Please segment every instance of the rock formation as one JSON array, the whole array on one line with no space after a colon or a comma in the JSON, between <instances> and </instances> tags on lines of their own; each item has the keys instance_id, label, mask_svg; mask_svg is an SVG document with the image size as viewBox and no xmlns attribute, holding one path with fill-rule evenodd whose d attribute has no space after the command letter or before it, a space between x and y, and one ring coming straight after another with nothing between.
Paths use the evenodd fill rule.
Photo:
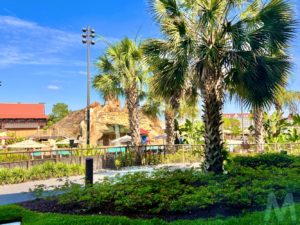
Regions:
<instances>
[{"instance_id":1,"label":"rock formation","mask_svg":"<svg viewBox=\"0 0 300 225\"><path fill-rule=\"evenodd\" d=\"M116 132L116 126L119 133L120 129L120 135L122 136L129 132L129 128L128 113L126 108L121 108L119 100L113 99L114 100L109 100L103 105L101 105L97 102L95 102L90 105L91 123L91 130L90 143L92 146L105 145L109 145L111 140L116 138L118 136ZM63 136L76 138L80 138L84 143L86 139L86 108L81 110L71 112L69 115L48 129L53 133ZM149 131L149 139L151 143L155 143L154 136L164 133L163 132L158 118L152 118L145 115L141 110L139 114L140 122L140 127L148 131Z\"/></svg>"}]
</instances>

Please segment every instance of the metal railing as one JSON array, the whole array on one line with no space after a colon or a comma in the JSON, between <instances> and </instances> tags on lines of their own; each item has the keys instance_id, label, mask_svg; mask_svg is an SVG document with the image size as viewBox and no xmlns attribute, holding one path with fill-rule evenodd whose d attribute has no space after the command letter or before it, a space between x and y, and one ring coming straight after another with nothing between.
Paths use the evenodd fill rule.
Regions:
<instances>
[{"instance_id":1,"label":"metal railing","mask_svg":"<svg viewBox=\"0 0 300 225\"><path fill-rule=\"evenodd\" d=\"M48 161L80 164L83 165L86 158L93 157L95 162L95 169L110 168L115 168L115 162L116 160L120 162L122 166L132 166L136 164L135 160L136 154L141 153L142 157L142 165L146 165L166 163L189 163L200 162L203 155L203 145L146 145L144 146L109 146L85 149L66 148L51 150L53 149L45 150L37 150L33 151L27 150L12 151L6 150L0 151L0 168L10 168L17 167L29 168L34 165L43 163L43 162Z\"/></svg>"}]
</instances>

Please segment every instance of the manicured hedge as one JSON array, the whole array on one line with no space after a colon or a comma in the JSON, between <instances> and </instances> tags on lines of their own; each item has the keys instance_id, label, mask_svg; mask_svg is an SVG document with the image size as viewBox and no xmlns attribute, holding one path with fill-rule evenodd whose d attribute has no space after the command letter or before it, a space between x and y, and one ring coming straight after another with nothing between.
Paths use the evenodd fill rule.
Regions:
<instances>
[{"instance_id":1,"label":"manicured hedge","mask_svg":"<svg viewBox=\"0 0 300 225\"><path fill-rule=\"evenodd\" d=\"M23 209L22 207L16 205L2 206L0 208L0 223L15 220L22 219L22 225L168 225L166 224L175 225L258 225L262 224L275 225L285 225L298 224L300 221L300 204L295 205L296 212L296 223L292 220L288 211L280 222L273 212L269 221L265 221L265 212L259 212L249 213L242 216L226 218L227 219L214 218L206 220L202 219L192 220L179 220L168 223L158 219L147 220L137 219L130 219L125 217L115 216L88 216L66 215L43 213L38 213Z\"/></svg>"},{"instance_id":2,"label":"manicured hedge","mask_svg":"<svg viewBox=\"0 0 300 225\"><path fill-rule=\"evenodd\" d=\"M279 154L271 153L273 154L259 154L252 156L237 156L233 158L233 162L242 166L255 168L260 166L267 167L271 167L286 168L291 166L295 163L300 161L299 159L300 157L292 156L283 153Z\"/></svg>"}]
</instances>

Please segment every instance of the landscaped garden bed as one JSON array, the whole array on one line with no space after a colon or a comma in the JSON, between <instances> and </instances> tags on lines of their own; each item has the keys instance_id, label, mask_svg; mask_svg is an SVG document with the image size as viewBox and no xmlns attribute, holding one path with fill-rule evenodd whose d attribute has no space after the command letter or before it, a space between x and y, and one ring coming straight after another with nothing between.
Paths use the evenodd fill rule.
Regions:
<instances>
[{"instance_id":1,"label":"landscaped garden bed","mask_svg":"<svg viewBox=\"0 0 300 225\"><path fill-rule=\"evenodd\" d=\"M158 217L165 220L190 219L225 216L233 216L247 212L266 209L269 195L274 194L281 205L288 193L292 194L295 202L300 202L300 157L295 157L282 154L267 154L248 157L234 157L226 162L226 173L221 175L215 175L211 173L203 173L200 169L178 170L172 171L167 169L159 170L151 173L141 172L126 175L104 180L104 182L95 184L91 187L84 188L80 185L74 184L69 187L64 187L64 195L22 203L23 207L36 211L86 215L91 214L123 215L131 217L148 218Z\"/></svg>"},{"instance_id":2,"label":"landscaped garden bed","mask_svg":"<svg viewBox=\"0 0 300 225\"><path fill-rule=\"evenodd\" d=\"M59 178L69 176L80 175L84 173L84 167L76 164L55 163L53 162L47 162L40 165L33 166L29 169L25 169L17 167L12 169L0 168L0 185L20 183L28 181L37 180L42 180L52 178Z\"/></svg>"}]
</instances>

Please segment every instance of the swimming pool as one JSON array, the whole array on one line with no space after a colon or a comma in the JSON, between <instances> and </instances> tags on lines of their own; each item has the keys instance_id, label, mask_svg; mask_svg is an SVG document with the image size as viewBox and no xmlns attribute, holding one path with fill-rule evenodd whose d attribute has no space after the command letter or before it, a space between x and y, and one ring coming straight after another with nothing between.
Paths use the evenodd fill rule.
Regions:
<instances>
[{"instance_id":1,"label":"swimming pool","mask_svg":"<svg viewBox=\"0 0 300 225\"><path fill-rule=\"evenodd\" d=\"M126 147L112 147L107 149L107 153L120 153L118 152L126 153Z\"/></svg>"},{"instance_id":2,"label":"swimming pool","mask_svg":"<svg viewBox=\"0 0 300 225\"><path fill-rule=\"evenodd\" d=\"M58 150L58 155L63 155L61 156L67 155L71 155L71 152L67 150ZM32 156L36 157L41 156L42 156L42 152L36 151L35 150L32 154ZM53 152L52 150L52 155L56 155L57 153L57 152L55 149Z\"/></svg>"}]
</instances>

